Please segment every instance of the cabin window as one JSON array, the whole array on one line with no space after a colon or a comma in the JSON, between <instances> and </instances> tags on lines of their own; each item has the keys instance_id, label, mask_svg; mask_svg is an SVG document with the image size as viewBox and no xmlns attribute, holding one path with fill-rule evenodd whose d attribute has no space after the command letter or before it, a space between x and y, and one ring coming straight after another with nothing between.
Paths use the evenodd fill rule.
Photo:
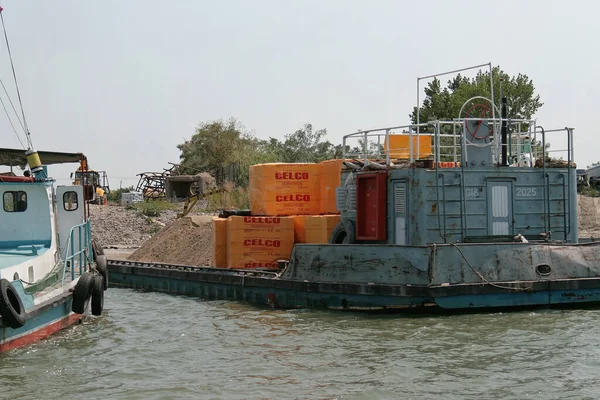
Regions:
<instances>
[{"instance_id":1,"label":"cabin window","mask_svg":"<svg viewBox=\"0 0 600 400\"><path fill-rule=\"evenodd\" d=\"M69 211L74 211L78 209L78 197L76 192L74 191L68 191L63 194L63 204L64 210Z\"/></svg>"},{"instance_id":2,"label":"cabin window","mask_svg":"<svg viewBox=\"0 0 600 400\"><path fill-rule=\"evenodd\" d=\"M3 195L3 207L4 211L9 212L24 212L27 208L27 196L26 192L22 191L6 191Z\"/></svg>"}]
</instances>

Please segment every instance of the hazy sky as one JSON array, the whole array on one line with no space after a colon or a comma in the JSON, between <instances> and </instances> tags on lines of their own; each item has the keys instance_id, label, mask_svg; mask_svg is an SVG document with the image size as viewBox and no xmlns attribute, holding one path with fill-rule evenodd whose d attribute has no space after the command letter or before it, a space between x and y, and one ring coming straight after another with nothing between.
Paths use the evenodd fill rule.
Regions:
<instances>
[{"instance_id":1,"label":"hazy sky","mask_svg":"<svg viewBox=\"0 0 600 400\"><path fill-rule=\"evenodd\" d=\"M107 170L112 188L137 184L137 172L159 171L180 159L176 145L193 135L195 127L202 121L235 117L260 138L281 137L309 123L328 130L328 140L338 145L345 134L361 129L409 123L408 115L416 102L416 77L489 62L513 76L521 72L532 78L544 104L536 116L545 129L575 126L575 159L581 167L600 160L600 137L592 122L600 101L600 93L596 76L600 61L600 25L597 21L600 5L591 1L299 1L177 1L5 0L1 3L34 147L38 149L86 153L93 169ZM4 113L0 110L0 147L20 147ZM4 40L0 42L0 76L16 101ZM74 166L53 168L51 174L64 184Z\"/></svg>"}]
</instances>

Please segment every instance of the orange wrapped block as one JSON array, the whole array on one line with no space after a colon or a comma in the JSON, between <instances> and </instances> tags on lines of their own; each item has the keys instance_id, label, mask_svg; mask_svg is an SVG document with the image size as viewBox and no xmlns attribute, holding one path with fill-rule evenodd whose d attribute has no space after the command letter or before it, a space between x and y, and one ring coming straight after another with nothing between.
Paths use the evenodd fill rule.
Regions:
<instances>
[{"instance_id":1,"label":"orange wrapped block","mask_svg":"<svg viewBox=\"0 0 600 400\"><path fill-rule=\"evenodd\" d=\"M213 266L217 268L227 268L227 229L228 219L215 217L213 220L213 255L212 253Z\"/></svg>"},{"instance_id":2,"label":"orange wrapped block","mask_svg":"<svg viewBox=\"0 0 600 400\"><path fill-rule=\"evenodd\" d=\"M231 216L227 225L227 264L228 268L277 268L277 259L289 259L294 242L294 222L291 217L287 217Z\"/></svg>"},{"instance_id":3,"label":"orange wrapped block","mask_svg":"<svg viewBox=\"0 0 600 400\"><path fill-rule=\"evenodd\" d=\"M294 216L295 238L295 243L328 243L331 233L340 220L340 215L312 215L310 216Z\"/></svg>"},{"instance_id":4,"label":"orange wrapped block","mask_svg":"<svg viewBox=\"0 0 600 400\"><path fill-rule=\"evenodd\" d=\"M384 149L389 152L391 159L410 159L410 134L389 134L389 145L384 142ZM432 136L428 134L421 134L418 136L414 133L412 136L414 158L419 159L428 157L432 155ZM420 151L417 154L417 143Z\"/></svg>"},{"instance_id":5,"label":"orange wrapped block","mask_svg":"<svg viewBox=\"0 0 600 400\"><path fill-rule=\"evenodd\" d=\"M299 163L293 164L279 163L254 165L250 167L249 196L252 215L275 215L316 214L320 213L320 165L312 163Z\"/></svg>"},{"instance_id":6,"label":"orange wrapped block","mask_svg":"<svg viewBox=\"0 0 600 400\"><path fill-rule=\"evenodd\" d=\"M337 187L341 186L341 181L342 159L334 159L320 162L319 164L320 168L320 214L335 214L339 213L336 206L336 191Z\"/></svg>"}]
</instances>

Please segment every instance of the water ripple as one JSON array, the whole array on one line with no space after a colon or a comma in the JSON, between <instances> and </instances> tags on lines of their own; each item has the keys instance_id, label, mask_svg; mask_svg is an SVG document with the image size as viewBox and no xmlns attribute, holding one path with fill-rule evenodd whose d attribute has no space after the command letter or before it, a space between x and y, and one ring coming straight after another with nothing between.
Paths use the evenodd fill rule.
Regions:
<instances>
[{"instance_id":1,"label":"water ripple","mask_svg":"<svg viewBox=\"0 0 600 400\"><path fill-rule=\"evenodd\" d=\"M106 295L105 312L46 340L0 355L0 399L76 398L97 399L116 398L139 399L412 399L524 399L598 398L600 391L600 325L596 323L600 310L585 310L490 313L444 316L373 316L360 314L303 310L284 311L259 309L245 304L219 301L204 302L194 298L111 288Z\"/></svg>"}]
</instances>

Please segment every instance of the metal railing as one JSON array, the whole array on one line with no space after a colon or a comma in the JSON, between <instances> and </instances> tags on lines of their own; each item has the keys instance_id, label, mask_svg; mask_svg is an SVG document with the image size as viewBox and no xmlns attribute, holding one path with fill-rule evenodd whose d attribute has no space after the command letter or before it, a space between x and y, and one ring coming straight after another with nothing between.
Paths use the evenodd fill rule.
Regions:
<instances>
[{"instance_id":1,"label":"metal railing","mask_svg":"<svg viewBox=\"0 0 600 400\"><path fill-rule=\"evenodd\" d=\"M564 152L569 163L573 160L572 127L544 132L567 131L567 149L547 149L543 128L536 124L536 120L491 118L459 118L449 121L432 121L428 123L415 124L363 130L343 136L343 160L354 159L361 160L366 164L376 160L390 166L393 160L405 160L412 163L423 155L429 153L428 159L432 159L436 166L441 162L452 162L456 165L466 165L468 161L467 148L471 146L481 147L486 146L491 147L494 164L500 166L503 147L507 149L509 166L534 167L536 159L545 163L549 153ZM465 133L465 124L470 121L479 121L493 128L488 141L483 143L475 143L467 139ZM391 138L396 135L402 135L408 139L403 141L407 147L394 147ZM508 132L507 143L501 144L500 128L503 122L507 124ZM422 136L431 136L431 148L424 151L420 147ZM407 157L394 157L394 154L405 154ZM538 133L543 135L538 143Z\"/></svg>"},{"instance_id":2,"label":"metal railing","mask_svg":"<svg viewBox=\"0 0 600 400\"><path fill-rule=\"evenodd\" d=\"M71 280L75 280L75 272L78 267L80 276L85 271L88 264L92 262L91 239L91 222L88 218L86 222L72 227L69 234L69 238L65 252L65 256L63 261L62 282L61 284L64 285L67 268L70 265ZM78 239L75 246L75 238Z\"/></svg>"}]
</instances>

